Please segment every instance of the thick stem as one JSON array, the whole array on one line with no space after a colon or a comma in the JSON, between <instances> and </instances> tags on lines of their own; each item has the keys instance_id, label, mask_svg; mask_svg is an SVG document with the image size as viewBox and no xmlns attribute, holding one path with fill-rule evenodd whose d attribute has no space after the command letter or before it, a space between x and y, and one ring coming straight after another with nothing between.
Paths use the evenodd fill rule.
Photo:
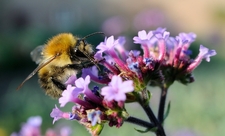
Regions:
<instances>
[{"instance_id":1,"label":"thick stem","mask_svg":"<svg viewBox=\"0 0 225 136\"><path fill-rule=\"evenodd\" d=\"M158 113L158 119L161 124L163 123L164 119L164 112L166 100L167 92L168 89L166 87L162 87L161 90L161 94L159 106Z\"/></svg>"},{"instance_id":2,"label":"thick stem","mask_svg":"<svg viewBox=\"0 0 225 136\"><path fill-rule=\"evenodd\" d=\"M153 123L156 128L157 126L157 129L155 133L158 136L166 136L165 131L164 133L164 129L161 124L157 119L149 105L150 94L149 94L148 90L144 89L140 94L139 92L139 103L142 107L147 115L150 121Z\"/></svg>"},{"instance_id":3,"label":"thick stem","mask_svg":"<svg viewBox=\"0 0 225 136\"><path fill-rule=\"evenodd\" d=\"M151 122L153 122L156 127L157 127L157 131L155 132L157 136L166 136L165 131L164 133L164 129L161 124L157 119L149 105L146 106L142 105L143 108Z\"/></svg>"},{"instance_id":4,"label":"thick stem","mask_svg":"<svg viewBox=\"0 0 225 136\"><path fill-rule=\"evenodd\" d=\"M153 125L153 124L143 120L130 116L131 117L126 118L128 119L124 121L141 126L149 129L150 127L150 129L155 127L155 125Z\"/></svg>"}]
</instances>

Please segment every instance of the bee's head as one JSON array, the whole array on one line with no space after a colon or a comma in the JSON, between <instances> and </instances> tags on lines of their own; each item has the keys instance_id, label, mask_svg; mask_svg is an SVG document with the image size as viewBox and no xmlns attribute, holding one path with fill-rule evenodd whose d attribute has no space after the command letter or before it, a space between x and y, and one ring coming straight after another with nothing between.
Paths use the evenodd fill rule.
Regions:
<instances>
[{"instance_id":1,"label":"bee's head","mask_svg":"<svg viewBox=\"0 0 225 136\"><path fill-rule=\"evenodd\" d=\"M105 34L102 32L96 32L91 34L90 34L82 38L77 40L74 50L76 54L80 54L81 53L87 57L90 58L90 55L93 54L93 50L91 44L88 44L86 41L87 38L94 35L99 34Z\"/></svg>"},{"instance_id":2,"label":"bee's head","mask_svg":"<svg viewBox=\"0 0 225 136\"><path fill-rule=\"evenodd\" d=\"M86 40L88 37L98 34L105 34L102 32L97 32L90 34L80 39L77 39L77 41L75 47L73 51L74 51L76 57L85 57L87 58L96 65L97 65L93 57L94 53L93 48L92 50L92 45L87 43Z\"/></svg>"}]
</instances>

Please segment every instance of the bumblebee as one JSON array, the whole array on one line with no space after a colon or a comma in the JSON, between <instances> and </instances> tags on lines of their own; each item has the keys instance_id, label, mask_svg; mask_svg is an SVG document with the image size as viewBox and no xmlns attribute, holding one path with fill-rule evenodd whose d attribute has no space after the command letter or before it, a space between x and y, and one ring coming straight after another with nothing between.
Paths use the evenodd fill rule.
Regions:
<instances>
[{"instance_id":1,"label":"bumblebee","mask_svg":"<svg viewBox=\"0 0 225 136\"><path fill-rule=\"evenodd\" d=\"M32 60L36 62L38 66L20 85L17 90L21 88L24 83L31 78L34 74L38 73L39 81L41 87L45 90L47 95L51 96L54 98L60 98L62 91L66 89L65 82L71 75L76 75L83 68L92 67L90 66L97 65L97 63L94 59L94 52L91 44L86 43L85 39L90 36L96 34L104 34L101 32L97 32L86 36L86 37L82 38L75 37L70 33L62 33L55 36L48 41L45 45L36 47L31 53Z\"/></svg>"}]
</instances>

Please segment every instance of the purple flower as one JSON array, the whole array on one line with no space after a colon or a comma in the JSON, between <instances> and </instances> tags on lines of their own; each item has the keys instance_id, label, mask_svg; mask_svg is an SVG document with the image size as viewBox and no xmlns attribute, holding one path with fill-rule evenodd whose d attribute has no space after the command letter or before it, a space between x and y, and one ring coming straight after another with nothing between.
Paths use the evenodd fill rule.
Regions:
<instances>
[{"instance_id":1,"label":"purple flower","mask_svg":"<svg viewBox=\"0 0 225 136\"><path fill-rule=\"evenodd\" d=\"M141 52L138 50L132 50L127 54L130 56L138 57L139 56Z\"/></svg>"},{"instance_id":2,"label":"purple flower","mask_svg":"<svg viewBox=\"0 0 225 136\"><path fill-rule=\"evenodd\" d=\"M40 127L42 123L42 118L39 116L36 116L28 118L27 124L38 127Z\"/></svg>"},{"instance_id":3,"label":"purple flower","mask_svg":"<svg viewBox=\"0 0 225 136\"><path fill-rule=\"evenodd\" d=\"M115 46L116 49L120 55L120 56L122 60L126 60L127 57L126 52L128 51L125 50L124 45L126 41L125 37L119 37L118 39L119 41L117 42L121 43L117 46Z\"/></svg>"},{"instance_id":4,"label":"purple flower","mask_svg":"<svg viewBox=\"0 0 225 136\"><path fill-rule=\"evenodd\" d=\"M88 86L90 82L90 77L89 75L85 77L87 78L83 79L82 77L77 79L75 82L75 86L69 85L67 85L67 89L63 91L62 95L63 96L59 98L60 107L64 107L68 102L73 102L75 103L80 102L78 96L79 94L83 92L84 93L88 88Z\"/></svg>"},{"instance_id":5,"label":"purple flower","mask_svg":"<svg viewBox=\"0 0 225 136\"><path fill-rule=\"evenodd\" d=\"M88 90L88 86L90 82L90 76L89 75L85 77L85 79L81 77L82 78L78 78L75 82L76 87L82 90L83 92L83 93Z\"/></svg>"},{"instance_id":6,"label":"purple flower","mask_svg":"<svg viewBox=\"0 0 225 136\"><path fill-rule=\"evenodd\" d=\"M62 95L63 96L59 98L60 107L64 107L68 102L74 102L77 98L80 92L78 91L77 91L76 87L75 87L71 85L67 85L67 89L63 91Z\"/></svg>"},{"instance_id":7,"label":"purple flower","mask_svg":"<svg viewBox=\"0 0 225 136\"><path fill-rule=\"evenodd\" d=\"M107 55L108 56L104 56L105 59L108 63L113 65L114 63L115 65L115 62L113 58L111 56Z\"/></svg>"},{"instance_id":8,"label":"purple flower","mask_svg":"<svg viewBox=\"0 0 225 136\"><path fill-rule=\"evenodd\" d=\"M54 129L47 129L46 134L45 132L45 136L57 136L57 131L56 133Z\"/></svg>"},{"instance_id":9,"label":"purple flower","mask_svg":"<svg viewBox=\"0 0 225 136\"><path fill-rule=\"evenodd\" d=\"M198 56L202 58L202 59L206 59L207 63L208 62L210 61L210 57L213 56L215 56L217 54L215 50L210 50L202 45L200 45L200 49L199 50L200 52Z\"/></svg>"},{"instance_id":10,"label":"purple flower","mask_svg":"<svg viewBox=\"0 0 225 136\"><path fill-rule=\"evenodd\" d=\"M194 41L195 41L196 36L197 38L196 34L192 33L187 33L189 34L185 33L181 33L180 32L179 37L182 37L180 38L184 40L182 41L188 41L190 43Z\"/></svg>"},{"instance_id":11,"label":"purple flower","mask_svg":"<svg viewBox=\"0 0 225 136\"><path fill-rule=\"evenodd\" d=\"M62 112L55 104L55 107L50 114L51 117L54 118L53 123L54 125L55 121L56 121L62 118L69 119L70 115L71 114L67 113Z\"/></svg>"},{"instance_id":12,"label":"purple flower","mask_svg":"<svg viewBox=\"0 0 225 136\"><path fill-rule=\"evenodd\" d=\"M98 77L98 70L96 66L91 67L82 69L82 77L84 78L88 76L89 75L91 77Z\"/></svg>"},{"instance_id":13,"label":"purple flower","mask_svg":"<svg viewBox=\"0 0 225 136\"><path fill-rule=\"evenodd\" d=\"M57 131L56 129L48 128L44 135L41 134L41 130L42 118L39 116L32 116L34 117L30 117L27 121L27 122L23 124L21 129L19 133L14 132L9 136L67 136L71 135L71 128L69 131L69 127L65 127L67 126L61 128L57 127ZM60 135L58 135L59 129L60 131Z\"/></svg>"},{"instance_id":14,"label":"purple flower","mask_svg":"<svg viewBox=\"0 0 225 136\"><path fill-rule=\"evenodd\" d=\"M153 35L152 31L151 31L147 34L148 33L144 30L138 32L138 36L136 36L133 38L134 42L134 43L141 44L148 44L149 41Z\"/></svg>"},{"instance_id":15,"label":"purple flower","mask_svg":"<svg viewBox=\"0 0 225 136\"><path fill-rule=\"evenodd\" d=\"M9 136L41 136L41 132L40 127L42 123L42 118L39 116L32 116L34 117L30 117L27 121L27 122L23 124L21 129L19 133L14 132Z\"/></svg>"},{"instance_id":16,"label":"purple flower","mask_svg":"<svg viewBox=\"0 0 225 136\"><path fill-rule=\"evenodd\" d=\"M76 79L77 79L76 75L73 75L69 77L69 78L65 83L66 85L70 84L71 85L76 85L74 84Z\"/></svg>"},{"instance_id":17,"label":"purple flower","mask_svg":"<svg viewBox=\"0 0 225 136\"><path fill-rule=\"evenodd\" d=\"M101 93L107 101L113 101L111 100L120 101L124 101L126 100L126 96L125 94L129 92L132 92L134 89L133 85L133 81L129 80L130 81L125 81L123 82L121 77L119 76L113 76L111 81L108 86L104 87L101 89Z\"/></svg>"},{"instance_id":18,"label":"purple flower","mask_svg":"<svg viewBox=\"0 0 225 136\"><path fill-rule=\"evenodd\" d=\"M153 33L156 38L159 39L167 39L169 37L170 33L171 32L167 32L166 29L167 28L157 28Z\"/></svg>"},{"instance_id":19,"label":"purple flower","mask_svg":"<svg viewBox=\"0 0 225 136\"><path fill-rule=\"evenodd\" d=\"M72 132L71 128L69 127L64 127L60 129L60 136L70 136Z\"/></svg>"},{"instance_id":20,"label":"purple flower","mask_svg":"<svg viewBox=\"0 0 225 136\"><path fill-rule=\"evenodd\" d=\"M27 122L28 123L23 124L22 129L21 127L20 135L25 136L34 136L32 135L36 136L40 136L41 134L40 127L42 123L42 118L39 116L33 116L35 117L30 117Z\"/></svg>"},{"instance_id":21,"label":"purple flower","mask_svg":"<svg viewBox=\"0 0 225 136\"><path fill-rule=\"evenodd\" d=\"M88 76L90 76L91 80L98 83L102 83L103 84L108 83L108 80L102 80L101 76L98 75L98 70L96 66L91 67L82 69L82 77L84 78Z\"/></svg>"},{"instance_id":22,"label":"purple flower","mask_svg":"<svg viewBox=\"0 0 225 136\"><path fill-rule=\"evenodd\" d=\"M94 56L95 60L99 61L104 59L102 55L103 52L97 52Z\"/></svg>"},{"instance_id":23,"label":"purple flower","mask_svg":"<svg viewBox=\"0 0 225 136\"><path fill-rule=\"evenodd\" d=\"M96 110L90 110L86 111L87 113L87 117L88 121L91 121L92 126L94 126L98 123L101 123L100 115L102 114L100 110L94 111Z\"/></svg>"},{"instance_id":24,"label":"purple flower","mask_svg":"<svg viewBox=\"0 0 225 136\"><path fill-rule=\"evenodd\" d=\"M96 48L97 49L100 51L97 51L101 53L109 50L111 50L115 47L114 46L118 44L118 40L114 40L114 36L110 36L109 38L105 38L105 41L100 43Z\"/></svg>"},{"instance_id":25,"label":"purple flower","mask_svg":"<svg viewBox=\"0 0 225 136\"><path fill-rule=\"evenodd\" d=\"M213 56L215 56L217 54L215 50L210 50L202 45L200 45L199 52L199 53L196 59L191 63L187 69L187 70L189 73L193 71L201 62L203 59L206 59L207 63L208 62L210 61L210 57Z\"/></svg>"},{"instance_id":26,"label":"purple flower","mask_svg":"<svg viewBox=\"0 0 225 136\"><path fill-rule=\"evenodd\" d=\"M115 63L117 63L118 66L125 71L128 69L124 64L124 61L122 60L121 59L118 55L115 49L117 45L118 46L122 46L124 44L125 40L123 37L120 37L116 40L115 41L113 36L110 37L105 39L105 41L100 43L96 48L96 49L100 50L96 53L101 53L103 52L108 55L109 55L114 59ZM120 51L122 51L121 49Z\"/></svg>"}]
</instances>

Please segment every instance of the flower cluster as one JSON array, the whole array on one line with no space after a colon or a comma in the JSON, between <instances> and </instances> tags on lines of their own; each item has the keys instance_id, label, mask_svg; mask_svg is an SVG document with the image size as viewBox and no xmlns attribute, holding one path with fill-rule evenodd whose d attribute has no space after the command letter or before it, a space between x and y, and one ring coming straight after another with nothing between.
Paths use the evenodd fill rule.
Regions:
<instances>
[{"instance_id":1,"label":"flower cluster","mask_svg":"<svg viewBox=\"0 0 225 136\"><path fill-rule=\"evenodd\" d=\"M10 136L42 136L41 131L42 118L39 116L35 116L28 118L27 122L23 124L22 123L22 127L20 131L21 132L15 133L17 132L13 132ZM70 136L72 131L71 130L69 127L61 127L59 131L55 129L49 129L45 132L45 136Z\"/></svg>"},{"instance_id":2,"label":"flower cluster","mask_svg":"<svg viewBox=\"0 0 225 136\"><path fill-rule=\"evenodd\" d=\"M105 41L100 43L96 48L98 50L94 56L95 60L104 68L98 72L96 66L82 70L82 77L71 76L66 82L67 88L63 91L62 96L59 101L61 107L65 106L69 101L76 105L72 108L72 112L63 112L56 107L53 110L50 116L54 118L53 123L61 118L72 120L76 120L87 128L92 135L98 135L107 121L110 126L119 127L128 119L129 115L126 110L125 106L125 102L138 102L147 106L151 95L147 89L147 86L157 86L161 88L168 88L174 81L178 81L184 84L190 83L194 81L192 74L193 70L200 64L203 59L209 62L210 61L210 57L216 55L215 50L210 50L202 45L200 45L199 54L195 59L191 59L190 56L191 51L188 49L190 45L195 39L196 35L192 33L181 33L175 37L170 37L170 33L163 28L159 28L150 32L142 31L138 31L138 35L133 38L135 44L140 44L143 54L141 51L135 50L128 51L124 49L125 39L123 36L116 39L112 36L105 38ZM91 88L90 86L91 81L98 83L99 85ZM151 118L155 126L158 122ZM162 126L158 125L156 126L160 128ZM159 122L162 123L163 120Z\"/></svg>"},{"instance_id":3,"label":"flower cluster","mask_svg":"<svg viewBox=\"0 0 225 136\"><path fill-rule=\"evenodd\" d=\"M96 86L91 89L89 87L90 81L90 77L88 74L85 78L81 77L77 79L75 76L71 76L66 83L68 88L62 93L62 97L59 99L60 107L64 107L68 102L72 102L76 105L72 108L72 112L62 112L56 105L50 116L54 118L53 123L59 119L63 118L71 120L76 120L83 125L94 135L96 135L101 132L103 125L102 123L108 121L110 126L115 126L120 127L122 124L124 119L128 118L126 111L124 107L124 103L126 99L126 93L132 92L134 90L132 81L122 81L122 78L119 76L113 76L111 82L108 83L108 86L102 87L100 94L99 91L99 87Z\"/></svg>"}]
</instances>

